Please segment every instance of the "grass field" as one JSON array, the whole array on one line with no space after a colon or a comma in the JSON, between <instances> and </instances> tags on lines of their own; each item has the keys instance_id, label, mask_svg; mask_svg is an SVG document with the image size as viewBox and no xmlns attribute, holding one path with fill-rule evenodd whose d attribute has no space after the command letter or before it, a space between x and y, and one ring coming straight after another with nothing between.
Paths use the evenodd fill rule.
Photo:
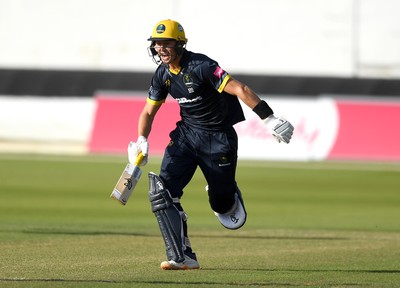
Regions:
<instances>
[{"instance_id":1,"label":"grass field","mask_svg":"<svg viewBox=\"0 0 400 288\"><path fill-rule=\"evenodd\" d=\"M4 155L0 156L0 287L247 287L400 287L400 165L392 163L360 163L316 162L304 163L239 161L237 180L244 195L248 216L247 224L239 231L228 231L221 226L210 209L204 188L206 184L200 173L196 173L182 200L183 206L189 215L191 241L203 269L192 271L162 271L158 264L165 259L164 246L147 198L148 182L146 173L150 171L158 172L159 159L154 159L147 166L134 194L125 207L110 199L109 195L125 164L125 156L50 156Z\"/></svg>"}]
</instances>

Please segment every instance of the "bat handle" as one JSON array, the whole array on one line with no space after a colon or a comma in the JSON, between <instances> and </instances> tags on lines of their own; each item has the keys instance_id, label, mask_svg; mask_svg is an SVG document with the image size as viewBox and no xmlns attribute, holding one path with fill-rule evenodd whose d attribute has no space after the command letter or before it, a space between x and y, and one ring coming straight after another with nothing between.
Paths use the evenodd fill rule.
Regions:
<instances>
[{"instance_id":1,"label":"bat handle","mask_svg":"<svg viewBox=\"0 0 400 288\"><path fill-rule=\"evenodd\" d=\"M143 152L139 152L138 156L136 157L134 165L136 165L136 166L140 165L144 158L145 156L141 153Z\"/></svg>"}]
</instances>

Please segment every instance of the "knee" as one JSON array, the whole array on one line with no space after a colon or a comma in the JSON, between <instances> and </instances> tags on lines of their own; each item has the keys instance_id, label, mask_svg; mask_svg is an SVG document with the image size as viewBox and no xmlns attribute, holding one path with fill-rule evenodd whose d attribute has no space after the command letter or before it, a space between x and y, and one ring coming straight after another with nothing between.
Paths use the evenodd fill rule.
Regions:
<instances>
[{"instance_id":1,"label":"knee","mask_svg":"<svg viewBox=\"0 0 400 288\"><path fill-rule=\"evenodd\" d=\"M218 213L223 214L230 210L235 203L235 193L214 193L207 188L205 189L208 191L209 197L209 202L211 207L213 211Z\"/></svg>"},{"instance_id":2,"label":"knee","mask_svg":"<svg viewBox=\"0 0 400 288\"><path fill-rule=\"evenodd\" d=\"M159 176L151 172L148 174L149 178L149 198L153 212L158 212L156 211L164 210L172 206L173 204L173 200L169 193L169 192L165 187L163 182Z\"/></svg>"}]
</instances>

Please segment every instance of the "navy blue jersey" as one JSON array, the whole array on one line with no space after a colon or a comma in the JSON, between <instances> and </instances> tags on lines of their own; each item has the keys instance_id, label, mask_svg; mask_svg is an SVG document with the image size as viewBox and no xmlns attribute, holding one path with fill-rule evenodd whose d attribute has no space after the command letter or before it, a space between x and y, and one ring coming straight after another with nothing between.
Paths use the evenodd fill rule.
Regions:
<instances>
[{"instance_id":1,"label":"navy blue jersey","mask_svg":"<svg viewBox=\"0 0 400 288\"><path fill-rule=\"evenodd\" d=\"M180 114L183 122L192 127L210 130L223 130L241 121L245 120L241 106L237 97L222 91L230 77L228 73L219 67L218 63L205 55L184 50L184 53L180 63L180 67L176 72L169 69L168 65L160 65L153 76L149 93L148 102L157 105L161 105L169 94L180 104Z\"/></svg>"}]
</instances>

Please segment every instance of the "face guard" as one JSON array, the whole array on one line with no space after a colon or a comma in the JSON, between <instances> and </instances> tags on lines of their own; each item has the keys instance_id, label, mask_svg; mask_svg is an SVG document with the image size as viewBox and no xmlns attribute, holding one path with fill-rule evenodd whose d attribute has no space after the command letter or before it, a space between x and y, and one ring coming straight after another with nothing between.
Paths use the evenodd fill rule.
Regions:
<instances>
[{"instance_id":1,"label":"face guard","mask_svg":"<svg viewBox=\"0 0 400 288\"><path fill-rule=\"evenodd\" d=\"M155 64L159 65L163 62L162 61L155 48L155 41L152 41L150 47L147 48L149 56L150 56ZM173 48L176 54L176 56L174 59L178 56L182 55L184 50L186 46L186 43L182 42L176 42L175 46ZM167 39L170 40L172 39Z\"/></svg>"}]
</instances>

